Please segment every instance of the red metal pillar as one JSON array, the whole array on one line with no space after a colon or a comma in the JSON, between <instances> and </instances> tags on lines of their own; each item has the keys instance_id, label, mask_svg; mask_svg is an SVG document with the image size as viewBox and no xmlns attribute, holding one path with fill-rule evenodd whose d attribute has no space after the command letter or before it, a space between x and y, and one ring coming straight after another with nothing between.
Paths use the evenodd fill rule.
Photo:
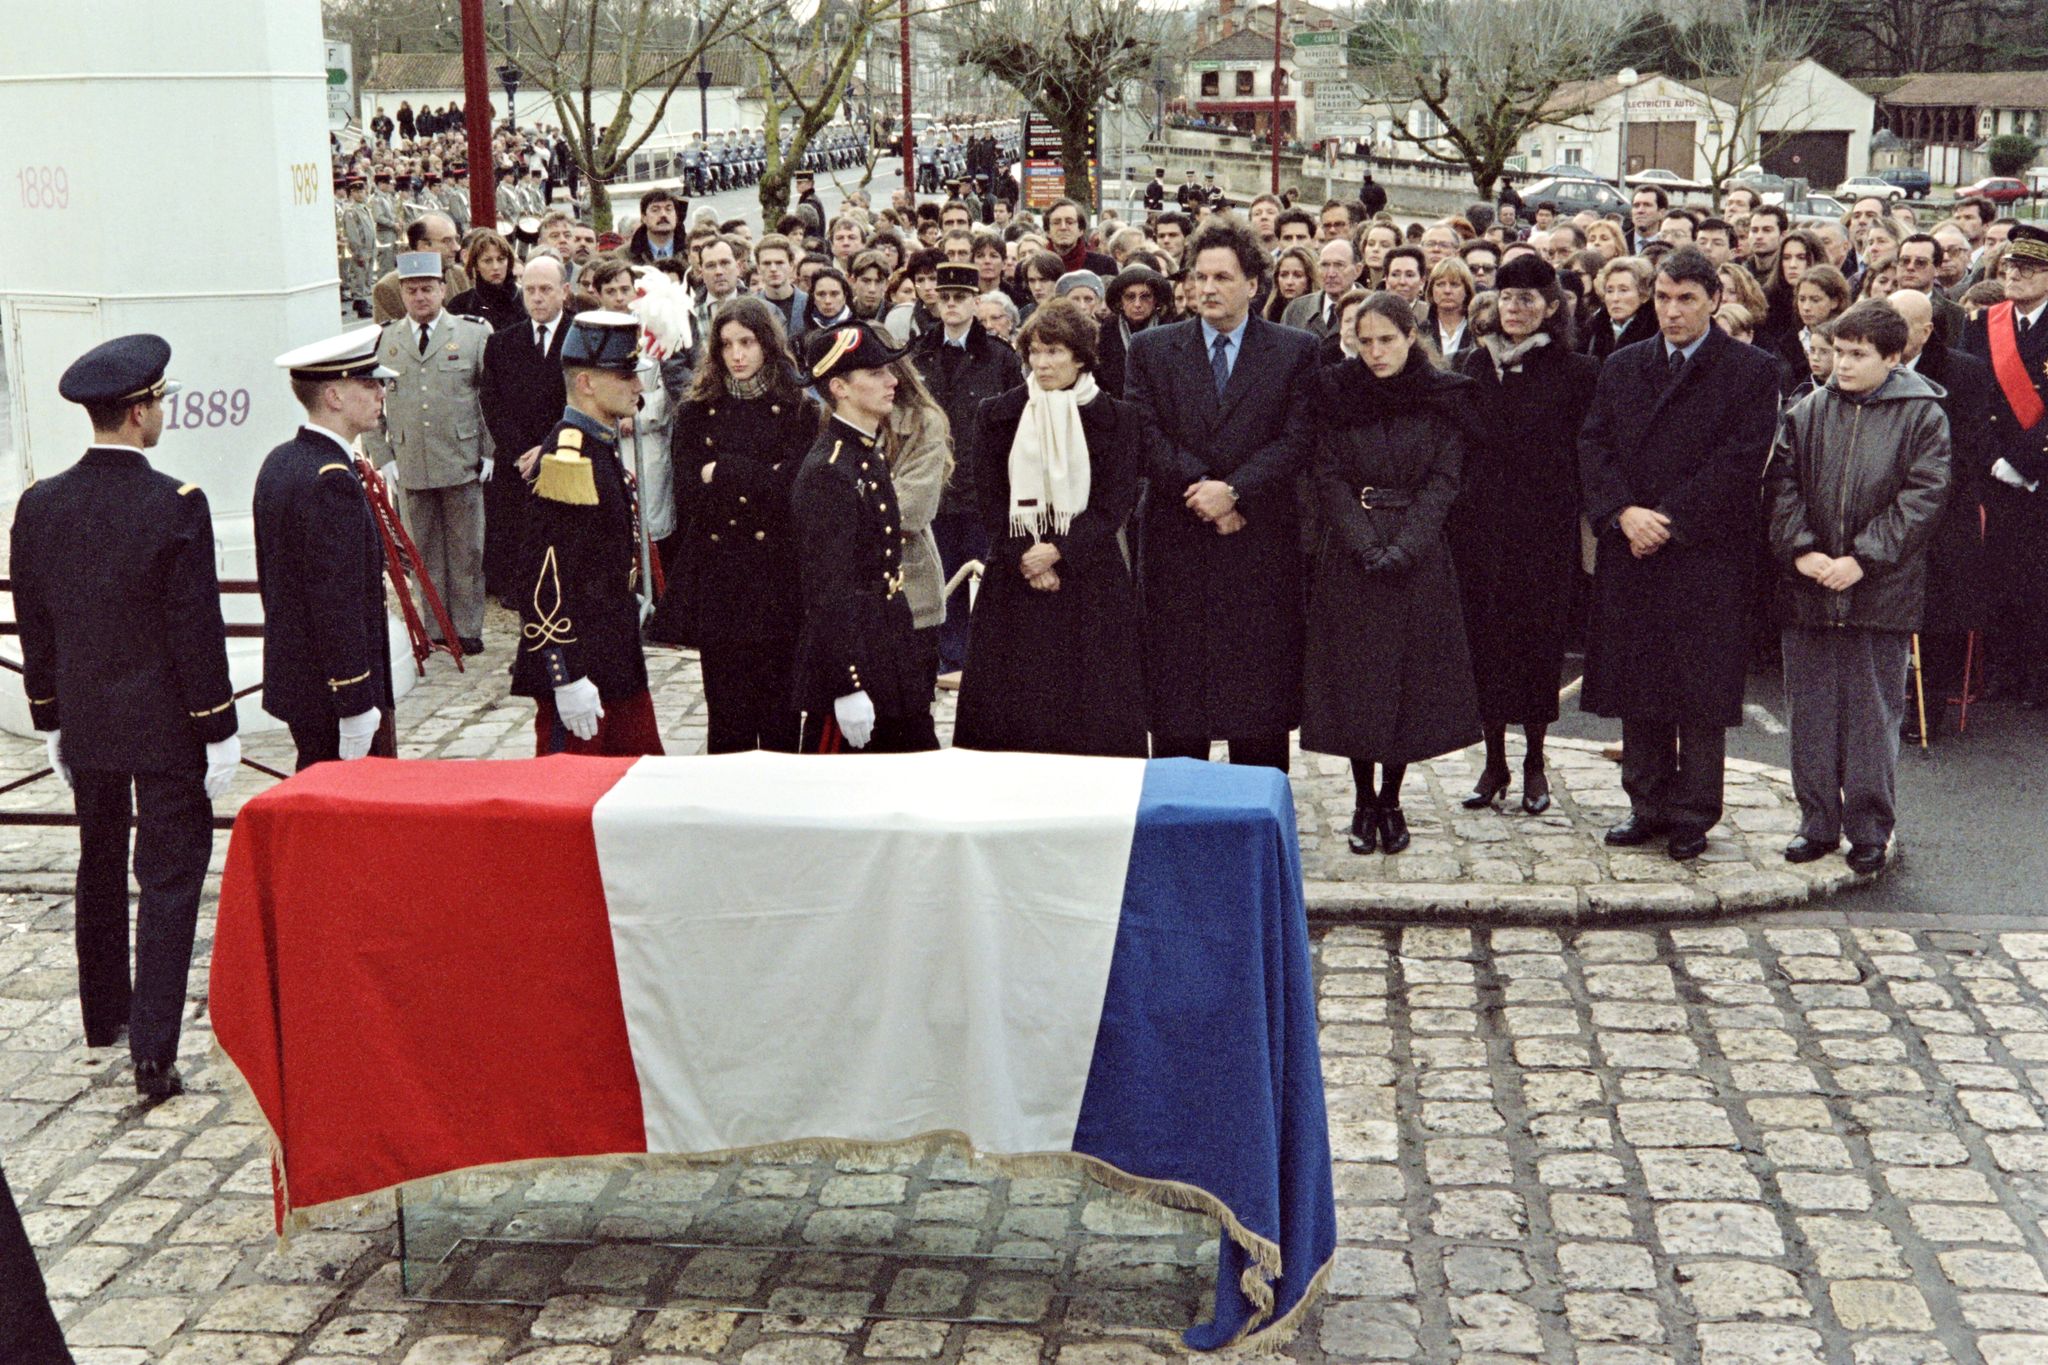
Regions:
<instances>
[{"instance_id":1,"label":"red metal pillar","mask_svg":"<svg viewBox=\"0 0 2048 1365\"><path fill-rule=\"evenodd\" d=\"M460 7L464 79L464 119L467 147L472 223L493 225L498 221L496 203L496 172L491 148L493 120L489 99L487 53L482 0L462 0Z\"/></svg>"},{"instance_id":2,"label":"red metal pillar","mask_svg":"<svg viewBox=\"0 0 2048 1365\"><path fill-rule=\"evenodd\" d=\"M1269 133L1271 144L1271 179L1270 192L1277 196L1280 192L1281 95L1283 77L1282 66L1282 37L1284 25L1284 14L1281 0L1275 0L1274 13L1275 32L1274 37L1274 61L1270 79L1272 102Z\"/></svg>"},{"instance_id":3,"label":"red metal pillar","mask_svg":"<svg viewBox=\"0 0 2048 1365\"><path fill-rule=\"evenodd\" d=\"M900 11L901 114L902 122L901 136L904 184L906 192L914 200L917 188L915 154L915 138L912 121L911 16L909 0L902 0Z\"/></svg>"}]
</instances>

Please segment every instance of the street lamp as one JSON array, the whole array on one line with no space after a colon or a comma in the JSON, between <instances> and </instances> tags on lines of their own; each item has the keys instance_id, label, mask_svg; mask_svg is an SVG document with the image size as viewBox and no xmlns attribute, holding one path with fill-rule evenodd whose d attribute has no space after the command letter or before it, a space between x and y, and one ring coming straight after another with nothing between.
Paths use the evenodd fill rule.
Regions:
<instances>
[{"instance_id":1,"label":"street lamp","mask_svg":"<svg viewBox=\"0 0 2048 1365\"><path fill-rule=\"evenodd\" d=\"M505 90L507 102L507 129L516 132L516 117L515 106L516 96L523 73L516 64L508 61L497 68L496 72Z\"/></svg>"},{"instance_id":2,"label":"street lamp","mask_svg":"<svg viewBox=\"0 0 2048 1365\"><path fill-rule=\"evenodd\" d=\"M1628 108L1629 92L1640 80L1639 74L1634 67L1625 67L1615 76L1622 93L1622 107L1620 125L1620 142L1617 169L1617 185L1624 198L1628 197L1627 180L1628 158Z\"/></svg>"},{"instance_id":3,"label":"street lamp","mask_svg":"<svg viewBox=\"0 0 2048 1365\"><path fill-rule=\"evenodd\" d=\"M708 92L713 82L713 73L709 67L706 55L700 51L698 68L695 74L700 96L700 136L708 143Z\"/></svg>"}]
</instances>

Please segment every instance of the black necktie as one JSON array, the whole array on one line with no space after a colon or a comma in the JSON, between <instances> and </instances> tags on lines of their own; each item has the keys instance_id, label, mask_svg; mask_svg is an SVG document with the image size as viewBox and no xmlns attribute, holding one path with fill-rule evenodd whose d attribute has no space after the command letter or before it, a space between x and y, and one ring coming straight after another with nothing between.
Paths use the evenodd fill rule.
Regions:
<instances>
[{"instance_id":1,"label":"black necktie","mask_svg":"<svg viewBox=\"0 0 2048 1365\"><path fill-rule=\"evenodd\" d=\"M418 351L420 356L424 357L428 352L430 341L430 324L420 324L419 331L419 344Z\"/></svg>"},{"instance_id":2,"label":"black necktie","mask_svg":"<svg viewBox=\"0 0 2048 1365\"><path fill-rule=\"evenodd\" d=\"M544 358L547 354L549 346L549 329L547 324L536 324L535 333L535 340L538 351Z\"/></svg>"},{"instance_id":3,"label":"black necktie","mask_svg":"<svg viewBox=\"0 0 2048 1365\"><path fill-rule=\"evenodd\" d=\"M1678 350L1671 350L1668 357L1668 379L1671 384L1676 384L1685 364L1686 358L1683 352Z\"/></svg>"}]
</instances>

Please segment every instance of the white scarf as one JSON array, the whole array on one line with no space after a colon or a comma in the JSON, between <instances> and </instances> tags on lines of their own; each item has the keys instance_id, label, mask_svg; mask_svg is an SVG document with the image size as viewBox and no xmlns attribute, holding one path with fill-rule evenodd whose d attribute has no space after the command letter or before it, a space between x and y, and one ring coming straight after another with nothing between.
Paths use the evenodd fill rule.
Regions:
<instances>
[{"instance_id":1,"label":"white scarf","mask_svg":"<svg viewBox=\"0 0 2048 1365\"><path fill-rule=\"evenodd\" d=\"M1066 535L1074 516L1087 508L1090 489L1089 450L1078 409L1097 396L1098 388L1093 375L1084 371L1069 389L1044 391L1033 376L1026 376L1027 402L1008 456L1011 535Z\"/></svg>"}]
</instances>

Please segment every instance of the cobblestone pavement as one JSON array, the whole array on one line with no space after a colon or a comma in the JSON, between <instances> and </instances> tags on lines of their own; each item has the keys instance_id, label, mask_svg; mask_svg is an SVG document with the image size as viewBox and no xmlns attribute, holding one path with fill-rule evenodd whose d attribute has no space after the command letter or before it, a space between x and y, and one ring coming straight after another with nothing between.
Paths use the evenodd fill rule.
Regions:
<instances>
[{"instance_id":1,"label":"cobblestone pavement","mask_svg":"<svg viewBox=\"0 0 2048 1365\"><path fill-rule=\"evenodd\" d=\"M1628 930L1330 925L1318 941L1323 1037L1343 1242L1324 1300L1287 1351L1299 1361L1545 1359L1582 1365L2020 1362L2048 1361L2048 937L2007 921L1869 926L1845 910ZM81 1046L68 895L74 832L15 829L0 842L0 1147L79 1359L93 1365L269 1365L274 1362L830 1365L906 1359L977 1365L1131 1365L1176 1356L1172 1330L1206 1314L1216 1239L1202 1221L1120 1199L1080 1179L979 1169L946 1152L883 1162L590 1164L476 1173L413 1189L407 1223L413 1293L528 1303L421 1303L402 1293L392 1200L360 1200L280 1247L269 1234L267 1138L205 1026L206 905L182 1063L193 1093L141 1111L123 1055ZM501 643L464 675L440 659L400 708L404 752L471 758L530 754L531 708L505 698ZM675 753L698 748L704 733L694 659L666 650L651 655L660 721ZM1305 857L1319 871L1349 778L1300 766ZM1612 765L1579 747L1558 750L1559 783L1603 824ZM1418 860L1428 858L1418 795L1464 790L1457 757L1410 776ZM1543 858L1548 821L1492 814L1523 858ZM36 767L39 747L0 740L0 777ZM250 755L287 767L287 739L252 735ZM7 798L14 805L63 803L48 782ZM1728 843L1752 831L1737 801ZM508 619L494 612L488 637L510 639ZM269 781L245 772L240 797Z\"/></svg>"}]
</instances>

